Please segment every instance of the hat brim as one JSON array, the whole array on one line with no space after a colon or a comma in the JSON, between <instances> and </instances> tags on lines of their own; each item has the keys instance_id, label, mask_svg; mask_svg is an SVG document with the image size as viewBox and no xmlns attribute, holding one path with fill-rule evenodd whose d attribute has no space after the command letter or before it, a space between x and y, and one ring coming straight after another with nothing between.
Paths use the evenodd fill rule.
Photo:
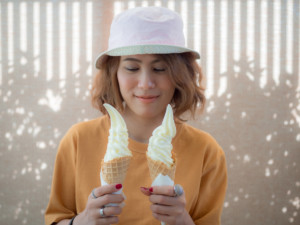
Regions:
<instances>
[{"instance_id":1,"label":"hat brim","mask_svg":"<svg viewBox=\"0 0 300 225\"><path fill-rule=\"evenodd\" d=\"M150 45L138 45L121 47L113 49L103 52L97 56L95 63L95 67L100 70L102 64L108 56L122 56L129 55L148 54L168 54L181 53L190 52L194 54L197 60L198 59L200 58L200 54L198 52L191 49L179 46L169 45L161 45L154 44Z\"/></svg>"}]
</instances>

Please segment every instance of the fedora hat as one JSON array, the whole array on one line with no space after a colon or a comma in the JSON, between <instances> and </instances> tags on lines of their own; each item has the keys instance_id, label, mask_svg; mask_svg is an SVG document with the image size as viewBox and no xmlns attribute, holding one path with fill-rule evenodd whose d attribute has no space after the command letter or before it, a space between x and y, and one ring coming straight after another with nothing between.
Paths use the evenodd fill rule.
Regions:
<instances>
[{"instance_id":1,"label":"fedora hat","mask_svg":"<svg viewBox=\"0 0 300 225\"><path fill-rule=\"evenodd\" d=\"M173 11L163 7L139 7L122 12L116 16L111 24L109 40L108 46L108 50L101 53L97 56L95 63L96 68L100 69L102 62L109 56L118 56L142 54L166 54L190 52L194 54L196 58L200 58L199 53L185 46L185 38L183 32L183 21L179 14Z\"/></svg>"}]
</instances>

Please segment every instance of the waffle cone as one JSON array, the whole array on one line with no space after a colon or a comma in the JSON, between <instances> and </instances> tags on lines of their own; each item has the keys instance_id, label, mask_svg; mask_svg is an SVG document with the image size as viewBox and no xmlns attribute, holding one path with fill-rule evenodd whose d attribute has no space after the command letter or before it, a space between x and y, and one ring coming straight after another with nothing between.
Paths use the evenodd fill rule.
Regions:
<instances>
[{"instance_id":1,"label":"waffle cone","mask_svg":"<svg viewBox=\"0 0 300 225\"><path fill-rule=\"evenodd\" d=\"M173 153L172 157L174 161L173 165L170 167L169 167L164 163L160 161L156 160L154 160L147 155L148 166L149 168L150 176L153 182L157 176L161 173L163 175L168 175L173 181L175 176L175 171L176 167L174 154Z\"/></svg>"},{"instance_id":2,"label":"waffle cone","mask_svg":"<svg viewBox=\"0 0 300 225\"><path fill-rule=\"evenodd\" d=\"M119 184L123 183L124 179L125 179L126 175L129 165L131 158L131 156L124 156L126 157L121 157L105 162L102 160L101 166L102 178L109 184L113 184L117 183Z\"/></svg>"}]
</instances>

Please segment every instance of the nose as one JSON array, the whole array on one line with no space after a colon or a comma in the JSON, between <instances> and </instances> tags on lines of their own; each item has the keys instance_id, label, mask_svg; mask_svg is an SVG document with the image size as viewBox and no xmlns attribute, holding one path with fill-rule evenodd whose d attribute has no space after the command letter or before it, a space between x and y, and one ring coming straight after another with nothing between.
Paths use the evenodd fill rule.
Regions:
<instances>
[{"instance_id":1,"label":"nose","mask_svg":"<svg viewBox=\"0 0 300 225\"><path fill-rule=\"evenodd\" d=\"M152 76L151 77L151 73L147 71L143 71L140 76L139 82L138 83L138 87L145 90L150 89L155 87L155 82Z\"/></svg>"}]
</instances>

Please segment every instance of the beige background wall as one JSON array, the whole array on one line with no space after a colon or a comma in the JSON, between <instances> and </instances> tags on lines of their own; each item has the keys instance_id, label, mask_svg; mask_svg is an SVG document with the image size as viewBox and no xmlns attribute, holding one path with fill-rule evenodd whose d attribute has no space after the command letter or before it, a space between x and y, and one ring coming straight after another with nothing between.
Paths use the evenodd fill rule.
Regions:
<instances>
[{"instance_id":1,"label":"beige background wall","mask_svg":"<svg viewBox=\"0 0 300 225\"><path fill-rule=\"evenodd\" d=\"M141 5L162 5L178 11L184 18L189 47L199 50L202 57L200 63L207 77L206 81L208 101L205 113L189 123L212 134L223 147L227 157L229 176L229 186L224 206L223 225L281 224L300 224L300 135L299 16L299 0L238 0L152 1L102 1L98 0L82 1L31 1L1 0L0 5L1 22L0 57L0 100L1 104L0 159L0 224L41 224L48 199L56 150L61 138L72 124L99 116L90 106L88 89L95 71L92 63L98 53L106 48L107 32L113 15L125 9Z\"/></svg>"}]
</instances>

